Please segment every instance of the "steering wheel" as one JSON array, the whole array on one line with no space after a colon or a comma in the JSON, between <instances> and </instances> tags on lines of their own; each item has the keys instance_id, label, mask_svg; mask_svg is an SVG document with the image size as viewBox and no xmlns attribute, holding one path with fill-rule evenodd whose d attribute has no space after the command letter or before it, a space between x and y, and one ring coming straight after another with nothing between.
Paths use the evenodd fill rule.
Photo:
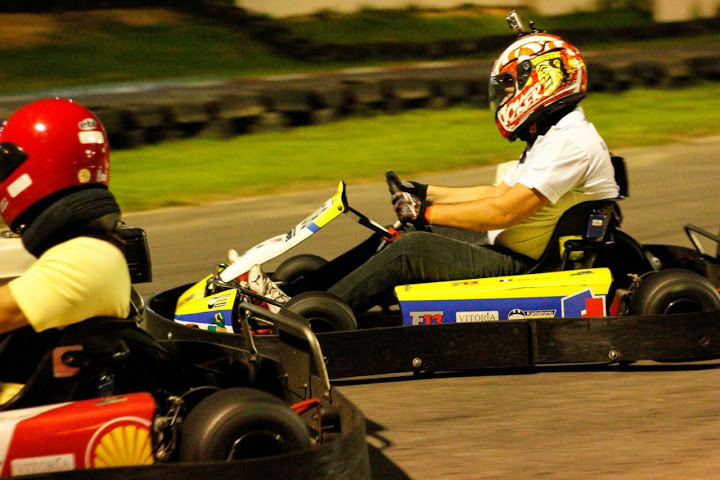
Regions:
<instances>
[{"instance_id":1,"label":"steering wheel","mask_svg":"<svg viewBox=\"0 0 720 480\"><path fill-rule=\"evenodd\" d=\"M396 194L403 191L401 187L401 181L395 172L391 170L386 172L386 181L392 198L394 198ZM398 220L393 224L393 228L399 231L407 230L408 226L412 226L413 228L418 229L412 223L408 222L403 222ZM420 227L420 230L428 231L430 230L428 226Z\"/></svg>"}]
</instances>

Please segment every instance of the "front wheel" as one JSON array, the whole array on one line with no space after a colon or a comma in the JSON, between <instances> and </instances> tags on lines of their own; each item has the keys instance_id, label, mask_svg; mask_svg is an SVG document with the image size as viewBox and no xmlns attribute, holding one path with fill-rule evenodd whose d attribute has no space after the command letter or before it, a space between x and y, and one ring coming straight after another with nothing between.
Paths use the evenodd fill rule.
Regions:
<instances>
[{"instance_id":1,"label":"front wheel","mask_svg":"<svg viewBox=\"0 0 720 480\"><path fill-rule=\"evenodd\" d=\"M357 329L357 321L351 308L336 296L322 291L310 291L301 293L292 297L286 304L286 308L306 318L309 322L311 330L316 333L351 330Z\"/></svg>"},{"instance_id":2,"label":"front wheel","mask_svg":"<svg viewBox=\"0 0 720 480\"><path fill-rule=\"evenodd\" d=\"M225 461L272 456L304 450L310 448L311 444L308 428L300 417L280 399L266 392L249 388L228 388L212 394L197 404L189 413L182 423L179 453L181 461Z\"/></svg>"},{"instance_id":3,"label":"front wheel","mask_svg":"<svg viewBox=\"0 0 720 480\"><path fill-rule=\"evenodd\" d=\"M704 277L692 271L683 269L670 269L651 273L642 279L638 287L632 295L629 312L632 315L643 315L685 313L720 310L720 295L711 282Z\"/></svg>"}]
</instances>

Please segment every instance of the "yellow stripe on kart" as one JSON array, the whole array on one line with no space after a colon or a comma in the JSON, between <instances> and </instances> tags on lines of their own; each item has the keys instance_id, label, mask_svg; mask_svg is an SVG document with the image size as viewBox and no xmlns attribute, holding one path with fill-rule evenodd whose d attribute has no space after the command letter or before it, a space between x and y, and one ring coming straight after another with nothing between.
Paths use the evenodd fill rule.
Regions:
<instances>
[{"instance_id":1,"label":"yellow stripe on kart","mask_svg":"<svg viewBox=\"0 0 720 480\"><path fill-rule=\"evenodd\" d=\"M323 227L335 218L345 211L345 183L340 180L337 191L334 195L333 194L331 208L329 208L320 214L313 222L318 227Z\"/></svg>"},{"instance_id":2,"label":"yellow stripe on kart","mask_svg":"<svg viewBox=\"0 0 720 480\"><path fill-rule=\"evenodd\" d=\"M399 301L456 300L491 298L517 298L555 296L571 295L577 292L579 287L591 288L596 295L607 294L612 280L612 276L609 269L605 268L591 269L486 278L396 286L395 291Z\"/></svg>"}]
</instances>

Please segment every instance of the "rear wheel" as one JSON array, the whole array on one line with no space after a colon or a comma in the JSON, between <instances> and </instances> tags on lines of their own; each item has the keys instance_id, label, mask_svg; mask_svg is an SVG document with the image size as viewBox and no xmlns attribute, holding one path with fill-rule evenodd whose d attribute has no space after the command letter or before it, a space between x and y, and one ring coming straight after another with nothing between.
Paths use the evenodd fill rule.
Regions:
<instances>
[{"instance_id":1,"label":"rear wheel","mask_svg":"<svg viewBox=\"0 0 720 480\"><path fill-rule=\"evenodd\" d=\"M301 293L292 297L285 306L288 309L304 317L308 320L312 331L316 333L351 330L357 329L357 322L354 314L350 307L336 296L322 291L311 291Z\"/></svg>"},{"instance_id":2,"label":"rear wheel","mask_svg":"<svg viewBox=\"0 0 720 480\"><path fill-rule=\"evenodd\" d=\"M181 461L224 461L271 456L300 451L310 448L311 442L307 427L303 421L291 408L278 398L266 392L249 388L231 388L216 392L201 401L189 413L182 423L179 453Z\"/></svg>"},{"instance_id":3,"label":"rear wheel","mask_svg":"<svg viewBox=\"0 0 720 480\"><path fill-rule=\"evenodd\" d=\"M309 254L301 254L289 258L280 264L277 269L273 272L273 279L287 284L297 280L309 272L317 270L329 262L320 256Z\"/></svg>"},{"instance_id":4,"label":"rear wheel","mask_svg":"<svg viewBox=\"0 0 720 480\"><path fill-rule=\"evenodd\" d=\"M683 269L669 269L651 273L643 278L633 294L630 304L630 314L643 315L685 313L720 310L720 295L711 282L704 277L692 271Z\"/></svg>"}]
</instances>

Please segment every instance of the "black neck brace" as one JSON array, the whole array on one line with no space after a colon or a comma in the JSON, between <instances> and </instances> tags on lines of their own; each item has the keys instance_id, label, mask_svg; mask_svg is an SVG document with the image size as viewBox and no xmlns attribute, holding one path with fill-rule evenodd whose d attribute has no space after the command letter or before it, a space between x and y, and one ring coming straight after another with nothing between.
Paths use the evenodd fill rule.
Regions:
<instances>
[{"instance_id":1,"label":"black neck brace","mask_svg":"<svg viewBox=\"0 0 720 480\"><path fill-rule=\"evenodd\" d=\"M46 208L26 227L21 236L25 248L37 258L48 249L60 243L83 235L94 236L103 236L117 229L120 223L121 214L120 209L114 197L108 190L100 188L88 188L72 192L58 199Z\"/></svg>"}]
</instances>

